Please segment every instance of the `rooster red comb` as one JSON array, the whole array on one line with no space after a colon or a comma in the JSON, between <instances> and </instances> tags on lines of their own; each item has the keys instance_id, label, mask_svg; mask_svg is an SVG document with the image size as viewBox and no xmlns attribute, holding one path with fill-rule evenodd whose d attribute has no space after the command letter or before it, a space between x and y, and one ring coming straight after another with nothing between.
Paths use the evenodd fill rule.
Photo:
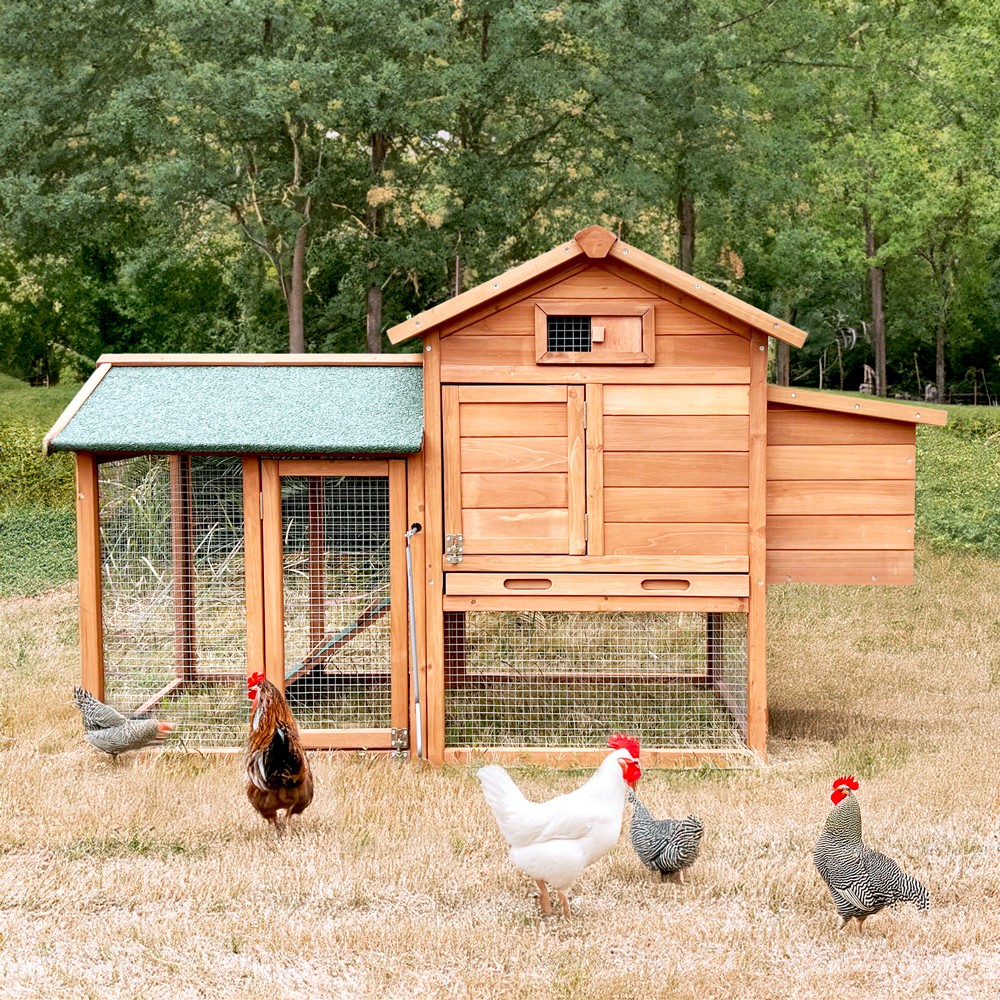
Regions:
<instances>
[{"instance_id":1,"label":"rooster red comb","mask_svg":"<svg viewBox=\"0 0 1000 1000\"><path fill-rule=\"evenodd\" d=\"M247 682L248 689L257 686L266 679L264 674L261 672L255 672L248 677Z\"/></svg>"},{"instance_id":2,"label":"rooster red comb","mask_svg":"<svg viewBox=\"0 0 1000 1000\"><path fill-rule=\"evenodd\" d=\"M858 790L859 784L856 778L852 775L848 775L837 778L833 783L833 792L831 796L832 802L836 805L846 797L847 793L841 789L845 786L853 791Z\"/></svg>"},{"instance_id":3,"label":"rooster red comb","mask_svg":"<svg viewBox=\"0 0 1000 1000\"><path fill-rule=\"evenodd\" d=\"M608 746L612 749L626 749L632 757L638 760L640 752L640 745L638 739L625 733L619 732L608 738Z\"/></svg>"}]
</instances>

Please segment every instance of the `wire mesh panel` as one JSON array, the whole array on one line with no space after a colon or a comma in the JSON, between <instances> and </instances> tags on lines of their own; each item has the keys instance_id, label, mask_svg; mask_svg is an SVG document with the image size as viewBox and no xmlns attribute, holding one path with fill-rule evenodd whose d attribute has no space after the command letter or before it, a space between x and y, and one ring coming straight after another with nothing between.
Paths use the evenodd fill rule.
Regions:
<instances>
[{"instance_id":1,"label":"wire mesh panel","mask_svg":"<svg viewBox=\"0 0 1000 1000\"><path fill-rule=\"evenodd\" d=\"M240 459L228 457L146 456L102 463L99 470L105 681L105 700L125 714L139 711L176 723L171 740L194 746L236 746L244 739L247 711L245 692L246 632L242 475Z\"/></svg>"},{"instance_id":2,"label":"wire mesh panel","mask_svg":"<svg viewBox=\"0 0 1000 1000\"><path fill-rule=\"evenodd\" d=\"M389 508L388 478L381 476L286 476L282 476L282 520L286 694L301 727L313 729L389 729L391 724Z\"/></svg>"},{"instance_id":3,"label":"wire mesh panel","mask_svg":"<svg viewBox=\"0 0 1000 1000\"><path fill-rule=\"evenodd\" d=\"M571 315L573 316L549 315L547 319L547 350L555 352L587 352L591 350L592 327L590 316Z\"/></svg>"},{"instance_id":4,"label":"wire mesh panel","mask_svg":"<svg viewBox=\"0 0 1000 1000\"><path fill-rule=\"evenodd\" d=\"M446 742L447 746L536 747L602 746L609 732L621 729L635 734L646 747L745 750L746 729L746 615L741 613L575 612L450 612L446 614Z\"/></svg>"}]
</instances>

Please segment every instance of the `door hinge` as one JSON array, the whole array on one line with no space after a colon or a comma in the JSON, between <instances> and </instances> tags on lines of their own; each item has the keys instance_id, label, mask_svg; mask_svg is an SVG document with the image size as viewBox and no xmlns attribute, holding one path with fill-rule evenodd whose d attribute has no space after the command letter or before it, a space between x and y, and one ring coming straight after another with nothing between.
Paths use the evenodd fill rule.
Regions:
<instances>
[{"instance_id":1,"label":"door hinge","mask_svg":"<svg viewBox=\"0 0 1000 1000\"><path fill-rule=\"evenodd\" d=\"M445 537L445 555L446 561L450 564L454 564L461 563L463 559L464 547L464 535L460 534L447 534Z\"/></svg>"},{"instance_id":2,"label":"door hinge","mask_svg":"<svg viewBox=\"0 0 1000 1000\"><path fill-rule=\"evenodd\" d=\"M393 728L390 730L391 738L391 756L395 758L408 756L409 744L409 732L408 728Z\"/></svg>"}]
</instances>

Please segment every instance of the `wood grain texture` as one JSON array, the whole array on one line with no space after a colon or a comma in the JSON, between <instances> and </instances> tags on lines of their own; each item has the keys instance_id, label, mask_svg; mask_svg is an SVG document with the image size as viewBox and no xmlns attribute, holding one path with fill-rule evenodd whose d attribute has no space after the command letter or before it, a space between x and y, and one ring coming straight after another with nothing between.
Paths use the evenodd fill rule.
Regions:
<instances>
[{"instance_id":1,"label":"wood grain texture","mask_svg":"<svg viewBox=\"0 0 1000 1000\"><path fill-rule=\"evenodd\" d=\"M391 729L345 729L339 730L299 729L303 746L307 749L380 749L387 750L392 748Z\"/></svg>"},{"instance_id":2,"label":"wood grain texture","mask_svg":"<svg viewBox=\"0 0 1000 1000\"><path fill-rule=\"evenodd\" d=\"M584 554L586 550L586 531L587 497L586 470L587 457L584 422L585 391L583 386L572 386L567 389L567 443L569 468L567 477L568 493L568 555Z\"/></svg>"},{"instance_id":3,"label":"wood grain texture","mask_svg":"<svg viewBox=\"0 0 1000 1000\"><path fill-rule=\"evenodd\" d=\"M154 353L130 353L124 354L108 353L100 356L97 363L118 366L254 366L348 366L352 367L419 366L424 362L421 353L399 354L372 354L310 353L306 354L230 353L221 354L203 353L176 354Z\"/></svg>"},{"instance_id":4,"label":"wood grain texture","mask_svg":"<svg viewBox=\"0 0 1000 1000\"><path fill-rule=\"evenodd\" d=\"M915 510L914 484L912 480L837 481L833 480L770 481L767 488L767 514L800 514L913 515Z\"/></svg>"},{"instance_id":5,"label":"wood grain texture","mask_svg":"<svg viewBox=\"0 0 1000 1000\"><path fill-rule=\"evenodd\" d=\"M461 476L461 502L465 508L478 508L569 507L568 475L558 473L466 473Z\"/></svg>"},{"instance_id":6,"label":"wood grain texture","mask_svg":"<svg viewBox=\"0 0 1000 1000\"><path fill-rule=\"evenodd\" d=\"M88 452L76 452L75 457L78 560L81 673L81 685L99 700L104 701L104 644L102 588L102 559L100 531L98 463L95 456Z\"/></svg>"},{"instance_id":7,"label":"wood grain texture","mask_svg":"<svg viewBox=\"0 0 1000 1000\"><path fill-rule=\"evenodd\" d=\"M461 403L461 423L463 437L504 437L508 438L558 436L565 440L567 433L567 409L565 403L519 403Z\"/></svg>"},{"instance_id":8,"label":"wood grain texture","mask_svg":"<svg viewBox=\"0 0 1000 1000\"><path fill-rule=\"evenodd\" d=\"M465 530L465 552L469 554L482 553L514 553L529 554L554 553L567 554L569 541L569 515L566 509L538 508L513 509L465 509L463 513Z\"/></svg>"},{"instance_id":9,"label":"wood grain texture","mask_svg":"<svg viewBox=\"0 0 1000 1000\"><path fill-rule=\"evenodd\" d=\"M264 672L265 658L264 638L265 634L264 585L263 574L263 534L260 460L255 456L243 456L241 460L242 470L244 525L244 558L247 646L246 673Z\"/></svg>"},{"instance_id":10,"label":"wood grain texture","mask_svg":"<svg viewBox=\"0 0 1000 1000\"><path fill-rule=\"evenodd\" d=\"M783 549L812 550L842 550L873 549L877 550L912 549L914 536L914 518L910 516L883 515L875 516L833 515L768 515L767 520L767 541L768 551Z\"/></svg>"},{"instance_id":11,"label":"wood grain texture","mask_svg":"<svg viewBox=\"0 0 1000 1000\"><path fill-rule=\"evenodd\" d=\"M672 555L666 560L660 555L619 555L615 554L575 556L553 554L528 556L487 554L466 556L462 563L448 568L451 573L476 572L493 572L520 573L543 572L550 573L562 571L576 572L723 573L748 573L747 555L712 555L701 553L696 555Z\"/></svg>"},{"instance_id":12,"label":"wood grain texture","mask_svg":"<svg viewBox=\"0 0 1000 1000\"><path fill-rule=\"evenodd\" d=\"M680 523L622 523L605 520L605 550L607 554L643 556L641 555L686 556L715 555L748 556L748 533L746 524ZM670 566L665 560L664 570Z\"/></svg>"},{"instance_id":13,"label":"wood grain texture","mask_svg":"<svg viewBox=\"0 0 1000 1000\"><path fill-rule=\"evenodd\" d=\"M656 340L656 357L658 366L689 366L711 368L716 366L749 368L749 342L739 335L726 333L711 335L657 335Z\"/></svg>"},{"instance_id":14,"label":"wood grain texture","mask_svg":"<svg viewBox=\"0 0 1000 1000\"><path fill-rule=\"evenodd\" d=\"M749 461L748 452L608 452L604 458L604 482L606 487L748 487Z\"/></svg>"},{"instance_id":15,"label":"wood grain texture","mask_svg":"<svg viewBox=\"0 0 1000 1000\"><path fill-rule=\"evenodd\" d=\"M443 493L445 528L445 534L463 534L462 509L465 503L462 478L461 417L459 398L459 390L458 386L444 385L441 390L441 406L443 457Z\"/></svg>"},{"instance_id":16,"label":"wood grain texture","mask_svg":"<svg viewBox=\"0 0 1000 1000\"><path fill-rule=\"evenodd\" d=\"M608 385L605 390L604 415L693 415L698 414L745 415L749 413L749 388L743 385L666 386L625 385Z\"/></svg>"},{"instance_id":17,"label":"wood grain texture","mask_svg":"<svg viewBox=\"0 0 1000 1000\"><path fill-rule=\"evenodd\" d=\"M497 386L472 385L474 386L458 386L458 399L461 404L476 403L508 403L521 405L541 403L552 403L565 404L567 399L567 389L560 385L526 386L519 385Z\"/></svg>"},{"instance_id":18,"label":"wood grain texture","mask_svg":"<svg viewBox=\"0 0 1000 1000\"><path fill-rule=\"evenodd\" d=\"M281 479L278 460L262 460L261 465L261 485L263 520L263 567L265 626L265 651L264 674L280 691L284 692L285 682L283 569L284 546L283 541L281 495Z\"/></svg>"},{"instance_id":19,"label":"wood grain texture","mask_svg":"<svg viewBox=\"0 0 1000 1000\"><path fill-rule=\"evenodd\" d=\"M464 473L478 472L489 473L568 472L568 459L566 441L564 437L474 438L466 437L461 439L461 468Z\"/></svg>"},{"instance_id":20,"label":"wood grain texture","mask_svg":"<svg viewBox=\"0 0 1000 1000\"><path fill-rule=\"evenodd\" d=\"M860 416L852 414L768 405L768 445L915 445L915 425Z\"/></svg>"},{"instance_id":21,"label":"wood grain texture","mask_svg":"<svg viewBox=\"0 0 1000 1000\"><path fill-rule=\"evenodd\" d=\"M855 480L859 481L896 479L911 480L915 479L915 447L904 445L870 445L848 446L843 445L815 446L780 445L767 447L767 481L786 480Z\"/></svg>"},{"instance_id":22,"label":"wood grain texture","mask_svg":"<svg viewBox=\"0 0 1000 1000\"><path fill-rule=\"evenodd\" d=\"M817 550L807 551L785 550L769 550L767 556L767 584L808 583L832 585L910 585L914 582L914 559L912 550Z\"/></svg>"},{"instance_id":23,"label":"wood grain texture","mask_svg":"<svg viewBox=\"0 0 1000 1000\"><path fill-rule=\"evenodd\" d=\"M586 407L587 417L586 440L586 512L588 527L587 554L593 556L604 555L604 509L605 481L604 466L605 454L604 450L603 385L591 385L586 387Z\"/></svg>"},{"instance_id":24,"label":"wood grain texture","mask_svg":"<svg viewBox=\"0 0 1000 1000\"><path fill-rule=\"evenodd\" d=\"M606 451L639 452L670 451L724 451L728 452L747 451L750 419L746 416L624 416L606 415L604 428Z\"/></svg>"},{"instance_id":25,"label":"wood grain texture","mask_svg":"<svg viewBox=\"0 0 1000 1000\"><path fill-rule=\"evenodd\" d=\"M784 386L768 385L767 402L854 414L911 423L944 426L948 420L946 410L930 408L912 403L892 402L868 396L843 396L832 393Z\"/></svg>"},{"instance_id":26,"label":"wood grain texture","mask_svg":"<svg viewBox=\"0 0 1000 1000\"><path fill-rule=\"evenodd\" d=\"M604 495L605 518L609 521L628 522L718 522L747 523L749 511L749 491L745 488L618 488L606 487Z\"/></svg>"},{"instance_id":27,"label":"wood grain texture","mask_svg":"<svg viewBox=\"0 0 1000 1000\"><path fill-rule=\"evenodd\" d=\"M407 527L418 523L422 528L410 541L413 572L413 618L416 634L416 665L410 663L410 671L416 673L419 692L411 682L408 686L410 719L409 724L411 733L410 748L410 758L417 758L416 733L418 721L426 737L427 730L426 707L426 593L425 578L420 569L426 565L425 538L425 488L423 468L423 453L407 456ZM411 653L409 638L407 634L407 648L408 664ZM422 750L426 755L426 739Z\"/></svg>"},{"instance_id":28,"label":"wood grain texture","mask_svg":"<svg viewBox=\"0 0 1000 1000\"><path fill-rule=\"evenodd\" d=\"M527 384L560 382L566 384L615 383L656 385L673 384L681 385L746 384L750 381L748 368L731 366L691 367L676 366L664 367L642 364L618 368L607 365L575 367L554 365L537 366L533 363L529 365L449 364L442 367L442 379L449 383L494 383L499 379L507 382Z\"/></svg>"},{"instance_id":29,"label":"wood grain texture","mask_svg":"<svg viewBox=\"0 0 1000 1000\"><path fill-rule=\"evenodd\" d=\"M451 596L526 596L561 595L660 597L693 597L706 596L747 597L749 585L745 574L692 574L686 575L618 573L561 573L545 574L447 573L446 578L446 595Z\"/></svg>"},{"instance_id":30,"label":"wood grain texture","mask_svg":"<svg viewBox=\"0 0 1000 1000\"><path fill-rule=\"evenodd\" d=\"M612 612L627 611L650 612L682 612L701 613L713 611L746 612L749 599L738 597L629 596L621 595L588 596L576 595L526 596L505 595L501 596L445 596L444 601L445 611L515 611L522 610Z\"/></svg>"}]
</instances>

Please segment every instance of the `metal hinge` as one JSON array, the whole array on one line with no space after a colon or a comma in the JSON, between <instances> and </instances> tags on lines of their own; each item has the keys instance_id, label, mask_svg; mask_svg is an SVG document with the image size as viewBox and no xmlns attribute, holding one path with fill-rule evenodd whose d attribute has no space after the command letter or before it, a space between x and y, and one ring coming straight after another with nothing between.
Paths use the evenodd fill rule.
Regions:
<instances>
[{"instance_id":1,"label":"metal hinge","mask_svg":"<svg viewBox=\"0 0 1000 1000\"><path fill-rule=\"evenodd\" d=\"M464 547L464 535L460 534L447 534L445 537L445 555L446 561L450 564L454 564L461 563L463 559Z\"/></svg>"},{"instance_id":2,"label":"metal hinge","mask_svg":"<svg viewBox=\"0 0 1000 1000\"><path fill-rule=\"evenodd\" d=\"M408 728L393 728L390 730L391 738L391 756L395 758L407 757L409 748L409 732Z\"/></svg>"}]
</instances>

